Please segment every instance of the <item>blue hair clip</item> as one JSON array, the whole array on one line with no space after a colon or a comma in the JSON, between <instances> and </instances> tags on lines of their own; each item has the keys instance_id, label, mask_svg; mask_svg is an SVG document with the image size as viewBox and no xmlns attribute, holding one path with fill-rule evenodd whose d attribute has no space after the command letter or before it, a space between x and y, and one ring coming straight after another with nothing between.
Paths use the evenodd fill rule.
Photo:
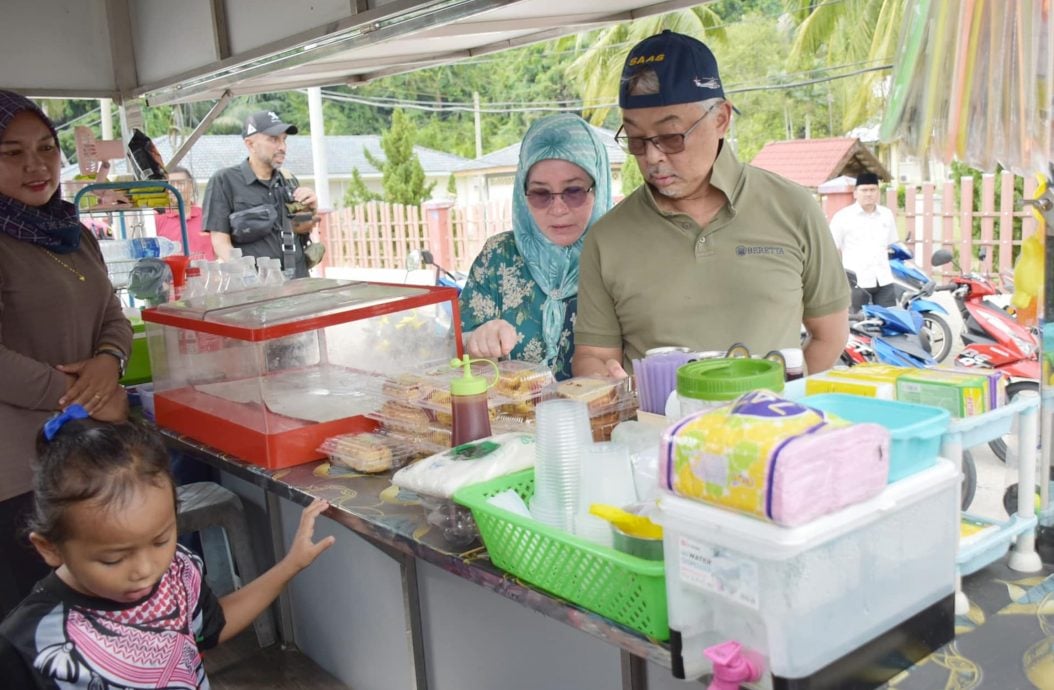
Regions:
<instances>
[{"instance_id":1,"label":"blue hair clip","mask_svg":"<svg viewBox=\"0 0 1054 690\"><path fill-rule=\"evenodd\" d=\"M45 439L50 442L67 422L77 419L84 419L90 416L86 409L82 405L74 403L68 406L61 412L52 417L45 422L43 429L43 434Z\"/></svg>"}]
</instances>

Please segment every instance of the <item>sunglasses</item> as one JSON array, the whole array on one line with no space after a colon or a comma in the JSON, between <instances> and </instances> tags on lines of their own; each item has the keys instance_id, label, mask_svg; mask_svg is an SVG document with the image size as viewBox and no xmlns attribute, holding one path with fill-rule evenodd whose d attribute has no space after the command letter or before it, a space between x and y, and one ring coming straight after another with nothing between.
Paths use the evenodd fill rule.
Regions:
<instances>
[{"instance_id":1,"label":"sunglasses","mask_svg":"<svg viewBox=\"0 0 1054 690\"><path fill-rule=\"evenodd\" d=\"M580 187L569 187L560 192L553 192L546 190L533 190L525 192L529 204L536 209L545 209L550 207L556 197L560 197L564 204L570 208L577 208L582 206L587 200L589 194L593 191L593 187L586 188Z\"/></svg>"},{"instance_id":2,"label":"sunglasses","mask_svg":"<svg viewBox=\"0 0 1054 690\"><path fill-rule=\"evenodd\" d=\"M716 103L707 109L705 113L686 130L680 133L662 134L650 137L635 137L622 134L624 127L620 127L615 137L616 142L628 153L637 156L645 154L647 145L649 141L659 152L666 154L674 154L684 151L686 137L701 124L706 117L722 103Z\"/></svg>"}]
</instances>

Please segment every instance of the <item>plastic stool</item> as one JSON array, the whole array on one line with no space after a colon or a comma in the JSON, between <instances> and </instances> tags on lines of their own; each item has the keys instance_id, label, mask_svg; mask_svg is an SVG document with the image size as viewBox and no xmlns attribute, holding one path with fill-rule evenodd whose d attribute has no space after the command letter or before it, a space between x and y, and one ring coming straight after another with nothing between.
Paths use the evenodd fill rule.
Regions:
<instances>
[{"instance_id":1,"label":"plastic stool","mask_svg":"<svg viewBox=\"0 0 1054 690\"><path fill-rule=\"evenodd\" d=\"M218 598L238 589L239 582L250 582L259 575L258 566L249 542L248 527L242 503L236 494L214 482L197 482L177 487L178 505L178 530L180 534L200 532L208 582ZM275 622L269 606L253 621L254 629L261 648L273 645L276 641ZM233 570L236 565L237 579Z\"/></svg>"}]
</instances>

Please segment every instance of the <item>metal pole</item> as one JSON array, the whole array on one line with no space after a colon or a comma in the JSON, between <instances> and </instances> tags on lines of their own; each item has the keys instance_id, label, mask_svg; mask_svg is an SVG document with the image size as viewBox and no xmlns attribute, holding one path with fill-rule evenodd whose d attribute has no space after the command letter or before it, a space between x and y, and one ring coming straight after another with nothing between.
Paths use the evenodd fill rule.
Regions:
<instances>
[{"instance_id":1,"label":"metal pole","mask_svg":"<svg viewBox=\"0 0 1054 690\"><path fill-rule=\"evenodd\" d=\"M331 204L328 171L325 148L323 106L320 87L309 87L308 92L309 114L315 191L319 209L326 209L332 208Z\"/></svg>"}]
</instances>

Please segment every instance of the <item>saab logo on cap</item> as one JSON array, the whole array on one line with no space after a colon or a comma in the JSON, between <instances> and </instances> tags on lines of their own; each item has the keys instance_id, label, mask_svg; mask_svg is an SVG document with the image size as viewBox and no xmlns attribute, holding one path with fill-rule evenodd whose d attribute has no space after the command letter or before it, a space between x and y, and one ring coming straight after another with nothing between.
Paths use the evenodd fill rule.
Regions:
<instances>
[{"instance_id":1,"label":"saab logo on cap","mask_svg":"<svg viewBox=\"0 0 1054 690\"><path fill-rule=\"evenodd\" d=\"M665 58L664 52L656 55L639 56L631 58L629 62L629 66L636 66L649 63L658 62L662 62Z\"/></svg>"},{"instance_id":2,"label":"saab logo on cap","mask_svg":"<svg viewBox=\"0 0 1054 690\"><path fill-rule=\"evenodd\" d=\"M273 123L280 123L281 121L277 114L272 111L268 111L267 115Z\"/></svg>"},{"instance_id":3,"label":"saab logo on cap","mask_svg":"<svg viewBox=\"0 0 1054 690\"><path fill-rule=\"evenodd\" d=\"M701 79L697 77L693 79L694 85L699 88L712 89L721 89L719 80L715 78L711 78Z\"/></svg>"}]
</instances>

